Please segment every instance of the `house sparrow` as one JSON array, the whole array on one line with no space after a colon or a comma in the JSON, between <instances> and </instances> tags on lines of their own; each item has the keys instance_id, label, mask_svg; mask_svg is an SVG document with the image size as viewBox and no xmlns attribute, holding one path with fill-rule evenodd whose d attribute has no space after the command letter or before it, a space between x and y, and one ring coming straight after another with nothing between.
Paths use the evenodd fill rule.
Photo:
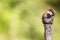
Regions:
<instances>
[{"instance_id":1,"label":"house sparrow","mask_svg":"<svg viewBox=\"0 0 60 40\"><path fill-rule=\"evenodd\" d=\"M52 9L49 9L43 14L42 19L43 24L53 24L53 22L54 18L53 18L55 15L55 10L51 8Z\"/></svg>"}]
</instances>

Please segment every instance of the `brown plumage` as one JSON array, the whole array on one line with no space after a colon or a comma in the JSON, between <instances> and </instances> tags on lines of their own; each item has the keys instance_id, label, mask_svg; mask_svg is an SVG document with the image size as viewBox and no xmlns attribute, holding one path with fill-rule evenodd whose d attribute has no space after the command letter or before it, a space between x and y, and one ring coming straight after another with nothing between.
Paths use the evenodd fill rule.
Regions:
<instances>
[{"instance_id":1,"label":"brown plumage","mask_svg":"<svg viewBox=\"0 0 60 40\"><path fill-rule=\"evenodd\" d=\"M43 24L52 24L54 19L55 18L53 18L55 14L55 10L53 9L49 9L43 14L42 19Z\"/></svg>"}]
</instances>

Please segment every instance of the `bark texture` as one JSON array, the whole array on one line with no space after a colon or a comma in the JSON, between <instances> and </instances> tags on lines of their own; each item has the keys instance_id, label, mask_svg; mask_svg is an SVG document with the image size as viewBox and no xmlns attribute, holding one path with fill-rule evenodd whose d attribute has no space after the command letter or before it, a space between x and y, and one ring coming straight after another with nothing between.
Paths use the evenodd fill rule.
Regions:
<instances>
[{"instance_id":1,"label":"bark texture","mask_svg":"<svg viewBox=\"0 0 60 40\"><path fill-rule=\"evenodd\" d=\"M45 40L51 40L51 24L44 24L44 34Z\"/></svg>"}]
</instances>

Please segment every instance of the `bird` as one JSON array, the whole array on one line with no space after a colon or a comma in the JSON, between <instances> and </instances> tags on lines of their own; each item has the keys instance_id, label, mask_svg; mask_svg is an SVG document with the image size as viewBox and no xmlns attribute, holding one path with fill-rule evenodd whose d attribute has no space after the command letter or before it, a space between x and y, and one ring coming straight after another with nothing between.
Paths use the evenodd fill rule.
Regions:
<instances>
[{"instance_id":1,"label":"bird","mask_svg":"<svg viewBox=\"0 0 60 40\"><path fill-rule=\"evenodd\" d=\"M53 24L53 22L55 14L56 14L54 9L52 8L49 9L43 14L42 19L43 24Z\"/></svg>"}]
</instances>

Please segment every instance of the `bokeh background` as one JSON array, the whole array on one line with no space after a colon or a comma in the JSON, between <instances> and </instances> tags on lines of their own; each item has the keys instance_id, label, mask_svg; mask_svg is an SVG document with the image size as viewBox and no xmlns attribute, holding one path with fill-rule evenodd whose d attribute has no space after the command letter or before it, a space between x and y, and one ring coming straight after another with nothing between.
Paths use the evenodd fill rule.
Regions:
<instances>
[{"instance_id":1,"label":"bokeh background","mask_svg":"<svg viewBox=\"0 0 60 40\"><path fill-rule=\"evenodd\" d=\"M42 14L46 11L48 10L46 9L53 8L56 10L56 13L53 25L52 26L52 40L60 40L60 0L0 0L0 40L44 40L44 25L42 23Z\"/></svg>"}]
</instances>

